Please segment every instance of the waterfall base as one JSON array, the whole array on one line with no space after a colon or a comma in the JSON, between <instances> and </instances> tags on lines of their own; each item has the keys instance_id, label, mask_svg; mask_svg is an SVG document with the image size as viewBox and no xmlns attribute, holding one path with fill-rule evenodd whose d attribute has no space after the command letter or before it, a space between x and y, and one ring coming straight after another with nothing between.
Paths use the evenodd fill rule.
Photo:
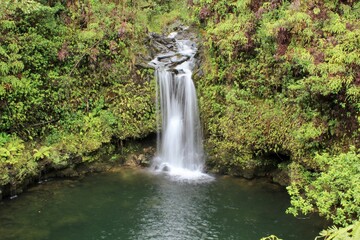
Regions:
<instances>
[{"instance_id":1,"label":"waterfall base","mask_svg":"<svg viewBox=\"0 0 360 240\"><path fill-rule=\"evenodd\" d=\"M154 173L159 174L163 174L167 176L171 180L179 182L192 182L199 183L210 182L216 179L212 176L203 172L200 170L190 170L185 168L174 166L169 163L161 161L160 157L155 157L153 161L154 163L151 169Z\"/></svg>"}]
</instances>

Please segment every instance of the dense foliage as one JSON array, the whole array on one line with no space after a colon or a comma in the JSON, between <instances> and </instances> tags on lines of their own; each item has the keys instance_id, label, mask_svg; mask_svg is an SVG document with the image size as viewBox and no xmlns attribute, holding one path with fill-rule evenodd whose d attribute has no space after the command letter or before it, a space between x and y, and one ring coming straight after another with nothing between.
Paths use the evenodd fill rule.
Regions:
<instances>
[{"instance_id":1,"label":"dense foliage","mask_svg":"<svg viewBox=\"0 0 360 240\"><path fill-rule=\"evenodd\" d=\"M155 102L155 86L153 76L153 70L142 67L151 58L146 47L147 31L158 31L164 25L181 17L182 12L172 10L187 4L182 2L169 1L125 0L116 1L28 0L24 1L4 0L0 3L0 160L0 186L10 184L15 185L27 177L38 173L46 165L69 165L73 160L90 161L92 156L104 144L111 143L116 144L124 139L142 137L156 131Z\"/></svg>"},{"instance_id":2,"label":"dense foliage","mask_svg":"<svg viewBox=\"0 0 360 240\"><path fill-rule=\"evenodd\" d=\"M197 84L208 152L208 166L218 172L253 177L257 170L277 169L287 175L292 206L287 211L295 215L317 212L343 228L333 228L321 233L329 239L358 234L360 208L360 2L352 0L258 0L192 0L188 1L158 0L75 1L71 0L1 0L0 5L0 186L17 184L29 176L37 174L46 166L71 165L73 160L85 162L94 160L93 155L105 144L115 144L125 139L145 136L156 130L155 104L153 71L143 67L149 56L146 46L147 32L158 31L178 19L185 21L189 3L194 22L198 24L203 41L201 59L203 64L197 74Z\"/></svg>"},{"instance_id":3,"label":"dense foliage","mask_svg":"<svg viewBox=\"0 0 360 240\"><path fill-rule=\"evenodd\" d=\"M249 170L275 167L287 173L292 206L288 211L293 214L318 212L335 223L344 226L360 218L360 159L359 155L360 89L360 5L358 1L318 0L293 1L263 0L259 1L249 0L235 1L213 0L194 1L194 15L200 25L204 41L203 46L204 73L198 81L201 108L209 152L209 164L217 171L252 177Z\"/></svg>"}]
</instances>

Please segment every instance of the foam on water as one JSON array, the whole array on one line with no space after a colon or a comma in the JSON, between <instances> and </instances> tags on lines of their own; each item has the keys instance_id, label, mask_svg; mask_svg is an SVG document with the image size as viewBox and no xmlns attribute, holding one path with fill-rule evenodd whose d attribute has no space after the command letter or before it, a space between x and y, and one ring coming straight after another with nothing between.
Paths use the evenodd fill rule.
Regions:
<instances>
[{"instance_id":1,"label":"foam on water","mask_svg":"<svg viewBox=\"0 0 360 240\"><path fill-rule=\"evenodd\" d=\"M191 170L184 168L169 165L168 163L160 163L153 171L157 174L163 174L167 176L170 180L179 182L194 183L204 183L212 181L216 179L212 176L203 172L200 170Z\"/></svg>"}]
</instances>

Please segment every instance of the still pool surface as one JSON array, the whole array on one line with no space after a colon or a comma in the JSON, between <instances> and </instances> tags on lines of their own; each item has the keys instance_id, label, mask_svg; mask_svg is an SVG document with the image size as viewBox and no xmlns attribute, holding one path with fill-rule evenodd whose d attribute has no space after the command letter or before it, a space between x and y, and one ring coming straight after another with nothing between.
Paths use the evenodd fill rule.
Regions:
<instances>
[{"instance_id":1,"label":"still pool surface","mask_svg":"<svg viewBox=\"0 0 360 240\"><path fill-rule=\"evenodd\" d=\"M0 202L0 239L24 240L29 239L40 240L45 239L56 240L131 239L143 240L148 239L186 240L207 239L219 239L254 240L273 234L285 240L295 239L302 240L313 239L323 227L323 221L315 216L305 219L297 219L284 213L289 204L289 199L285 191L278 186L261 181L249 181L228 177L218 177L212 182L194 183L173 181L163 175L155 175L145 171L125 169L118 172L94 175L78 180L49 181L32 188L16 199Z\"/></svg>"}]
</instances>

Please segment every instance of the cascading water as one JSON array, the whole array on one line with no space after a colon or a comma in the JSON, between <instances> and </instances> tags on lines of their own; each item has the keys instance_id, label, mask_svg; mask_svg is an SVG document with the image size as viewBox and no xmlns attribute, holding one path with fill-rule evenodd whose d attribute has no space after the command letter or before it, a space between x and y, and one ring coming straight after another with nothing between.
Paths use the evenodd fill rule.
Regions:
<instances>
[{"instance_id":1,"label":"cascading water","mask_svg":"<svg viewBox=\"0 0 360 240\"><path fill-rule=\"evenodd\" d=\"M197 50L195 43L189 40L176 40L175 51L170 51L164 54L158 55L150 64L156 68L157 88L157 95L161 117L158 118L159 126L161 122L161 131L158 131L158 150L157 155L154 160L154 168L158 171L166 171L171 175L183 179L194 179L210 177L202 172L204 164L204 156L202 142L202 136L195 87L192 78L192 73L195 63L194 57ZM176 32L168 36L174 40Z\"/></svg>"}]
</instances>

